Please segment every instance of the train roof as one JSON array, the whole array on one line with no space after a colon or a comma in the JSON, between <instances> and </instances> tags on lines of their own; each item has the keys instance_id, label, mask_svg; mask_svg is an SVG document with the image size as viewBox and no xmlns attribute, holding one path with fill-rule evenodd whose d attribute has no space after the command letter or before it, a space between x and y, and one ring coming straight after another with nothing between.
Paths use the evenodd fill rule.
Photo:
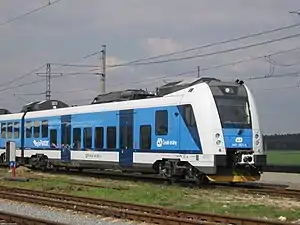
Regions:
<instances>
[{"instance_id":1,"label":"train roof","mask_svg":"<svg viewBox=\"0 0 300 225\"><path fill-rule=\"evenodd\" d=\"M155 97L156 95L152 93L145 90L139 89L127 89L125 90L124 90L100 94L93 100L92 104L101 104L105 103L114 102L126 101L131 100L144 99L152 97Z\"/></svg>"},{"instance_id":2,"label":"train roof","mask_svg":"<svg viewBox=\"0 0 300 225\"><path fill-rule=\"evenodd\" d=\"M187 79L176 81L169 82L161 86L156 89L156 93L152 93L146 90L140 89L129 89L111 92L102 94L102 93L95 97L92 103L93 104L100 104L114 102L118 102L131 100L144 99L150 98L161 97L178 91L194 85L199 83L203 83L204 82L209 84L211 81L221 82L221 81L215 78L203 77L204 78L199 78Z\"/></svg>"},{"instance_id":3,"label":"train roof","mask_svg":"<svg viewBox=\"0 0 300 225\"><path fill-rule=\"evenodd\" d=\"M3 108L0 108L0 115L3 115L10 114L12 113L8 110Z\"/></svg>"},{"instance_id":4,"label":"train roof","mask_svg":"<svg viewBox=\"0 0 300 225\"><path fill-rule=\"evenodd\" d=\"M26 116L26 118L36 118L52 116L58 116L67 114L71 115L81 113L91 113L97 111L125 110L127 109L136 108L156 107L159 106L167 106L176 105L180 103L182 96L188 92L189 88L185 88L187 89L182 89L176 92L172 92L171 94L163 96L157 96L152 98L140 99L131 100L129 101L111 102L99 104L95 104L80 106L66 108L51 110L40 111L34 112L29 112ZM195 85L208 85L204 82Z\"/></svg>"},{"instance_id":5,"label":"train roof","mask_svg":"<svg viewBox=\"0 0 300 225\"><path fill-rule=\"evenodd\" d=\"M221 82L219 79L207 77L203 77L201 78L185 79L183 80L175 81L164 84L164 85L157 88L157 95L160 96L164 96L192 86L201 83L206 83L209 85L212 81Z\"/></svg>"},{"instance_id":6,"label":"train roof","mask_svg":"<svg viewBox=\"0 0 300 225\"><path fill-rule=\"evenodd\" d=\"M161 106L165 106L176 105L180 103L182 96L189 92L192 87L211 86L215 86L227 84L230 85L236 85L232 82L223 82L217 79L211 78L200 78L188 82L184 81L171 82L160 87L160 90L164 90L164 94L160 95L152 96L149 98L136 99L132 99L129 101L117 101L107 102L99 104L94 104L62 108L42 110L43 111L32 111L27 113L26 118L40 118L54 116L59 116L67 114L71 115L75 114L84 113L91 113L97 111L102 111L123 110L133 108L140 108ZM22 118L23 113L16 113L14 114L0 115L0 120L17 120ZM145 91L140 93L146 93ZM135 90L133 89L127 89L130 90Z\"/></svg>"},{"instance_id":7,"label":"train roof","mask_svg":"<svg viewBox=\"0 0 300 225\"><path fill-rule=\"evenodd\" d=\"M57 100L44 100L40 101L34 101L27 104L23 106L21 113L22 112L28 111L26 112L32 111L36 111L47 110L51 109L64 108L69 107L67 104L61 101Z\"/></svg>"}]
</instances>

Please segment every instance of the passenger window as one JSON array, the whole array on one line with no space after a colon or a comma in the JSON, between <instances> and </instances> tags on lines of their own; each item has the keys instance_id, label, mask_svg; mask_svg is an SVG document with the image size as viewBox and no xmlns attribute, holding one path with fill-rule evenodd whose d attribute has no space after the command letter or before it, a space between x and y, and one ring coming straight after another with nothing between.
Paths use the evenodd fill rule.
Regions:
<instances>
[{"instance_id":1,"label":"passenger window","mask_svg":"<svg viewBox=\"0 0 300 225\"><path fill-rule=\"evenodd\" d=\"M96 127L95 130L95 148L102 149L103 147L103 141L104 131L103 127Z\"/></svg>"},{"instance_id":2,"label":"passenger window","mask_svg":"<svg viewBox=\"0 0 300 225\"><path fill-rule=\"evenodd\" d=\"M42 122L42 138L47 138L48 136L48 122L49 121L45 120L43 121Z\"/></svg>"},{"instance_id":3,"label":"passenger window","mask_svg":"<svg viewBox=\"0 0 300 225\"><path fill-rule=\"evenodd\" d=\"M115 149L116 147L116 127L107 127L107 148L110 149Z\"/></svg>"},{"instance_id":4,"label":"passenger window","mask_svg":"<svg viewBox=\"0 0 300 225\"><path fill-rule=\"evenodd\" d=\"M5 139L6 139L6 132L7 134L6 129L6 123L2 123L1 126L1 137Z\"/></svg>"},{"instance_id":5,"label":"passenger window","mask_svg":"<svg viewBox=\"0 0 300 225\"><path fill-rule=\"evenodd\" d=\"M64 130L63 137L64 143L62 143L68 146L71 146L71 123L69 121L65 121L67 122L64 122Z\"/></svg>"},{"instance_id":6,"label":"passenger window","mask_svg":"<svg viewBox=\"0 0 300 225\"><path fill-rule=\"evenodd\" d=\"M38 121L34 121L34 138L39 138L40 136L40 122Z\"/></svg>"},{"instance_id":7,"label":"passenger window","mask_svg":"<svg viewBox=\"0 0 300 225\"><path fill-rule=\"evenodd\" d=\"M19 122L15 122L14 125L14 138L16 138L16 139L20 137L19 132L20 131L20 127Z\"/></svg>"},{"instance_id":8,"label":"passenger window","mask_svg":"<svg viewBox=\"0 0 300 225\"><path fill-rule=\"evenodd\" d=\"M13 133L12 123L8 123L7 126L7 138L10 139L14 136L11 135L13 134L12 131Z\"/></svg>"},{"instance_id":9,"label":"passenger window","mask_svg":"<svg viewBox=\"0 0 300 225\"><path fill-rule=\"evenodd\" d=\"M53 129L51 129L50 132L50 142L51 146L56 148L57 144L57 130Z\"/></svg>"},{"instance_id":10,"label":"passenger window","mask_svg":"<svg viewBox=\"0 0 300 225\"><path fill-rule=\"evenodd\" d=\"M140 126L140 149L151 149L151 126L149 125L144 125Z\"/></svg>"},{"instance_id":11,"label":"passenger window","mask_svg":"<svg viewBox=\"0 0 300 225\"><path fill-rule=\"evenodd\" d=\"M84 148L86 148L91 149L92 147L92 128L84 128Z\"/></svg>"},{"instance_id":12,"label":"passenger window","mask_svg":"<svg viewBox=\"0 0 300 225\"><path fill-rule=\"evenodd\" d=\"M77 149L81 149L81 128L74 128L73 131L73 148Z\"/></svg>"},{"instance_id":13,"label":"passenger window","mask_svg":"<svg viewBox=\"0 0 300 225\"><path fill-rule=\"evenodd\" d=\"M119 134L120 136L119 141L119 145L121 149L125 149L127 146L127 127L125 126L121 126L120 129L120 134Z\"/></svg>"},{"instance_id":14,"label":"passenger window","mask_svg":"<svg viewBox=\"0 0 300 225\"><path fill-rule=\"evenodd\" d=\"M192 106L191 105L188 105L184 106L184 118L187 125L187 126L191 127L196 126L195 118Z\"/></svg>"},{"instance_id":15,"label":"passenger window","mask_svg":"<svg viewBox=\"0 0 300 225\"><path fill-rule=\"evenodd\" d=\"M26 126L26 138L31 138L32 136L32 126L31 121L27 121Z\"/></svg>"},{"instance_id":16,"label":"passenger window","mask_svg":"<svg viewBox=\"0 0 300 225\"><path fill-rule=\"evenodd\" d=\"M161 111L156 111L155 116L155 131L156 135L167 135L168 133L168 111L166 110L159 110Z\"/></svg>"}]
</instances>

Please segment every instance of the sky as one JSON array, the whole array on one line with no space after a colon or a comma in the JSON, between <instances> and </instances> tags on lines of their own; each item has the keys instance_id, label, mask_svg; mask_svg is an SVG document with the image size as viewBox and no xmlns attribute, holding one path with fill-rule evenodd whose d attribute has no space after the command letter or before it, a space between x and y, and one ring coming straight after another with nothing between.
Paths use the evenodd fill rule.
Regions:
<instances>
[{"instance_id":1,"label":"sky","mask_svg":"<svg viewBox=\"0 0 300 225\"><path fill-rule=\"evenodd\" d=\"M70 104L89 104L100 90L100 79L97 73L101 72L101 60L99 54L86 58L83 57L101 50L102 45L107 45L107 65L112 65L209 44L284 26L300 23L300 16L288 12L300 10L300 0L225 0L151 0L63 0L12 22L4 23L10 19L48 4L48 0L0 0L0 72L1 76L0 89L0 108L5 108L18 113L26 103L36 100L43 100L46 85L44 74L46 70L45 64L50 62L53 79L51 83L52 99L58 99ZM266 134L300 132L300 98L300 78L296 76L273 77L282 74L296 74L300 69L300 36L296 37L241 50L172 62L107 68L106 91L122 90L128 88L145 88L152 90L166 82L197 77L197 65L201 70L200 76L218 78L225 81L231 81L235 79L243 79L253 93L256 100L262 130ZM154 59L161 60L207 54L290 36L300 33L300 26L269 34L166 57ZM90 65L96 67L73 67L61 66L56 64L71 64ZM289 49L294 50L264 58L264 56ZM237 64L230 63L255 57L262 57ZM216 69L211 68L223 64L232 64ZM265 79L248 79L272 75Z\"/></svg>"}]
</instances>

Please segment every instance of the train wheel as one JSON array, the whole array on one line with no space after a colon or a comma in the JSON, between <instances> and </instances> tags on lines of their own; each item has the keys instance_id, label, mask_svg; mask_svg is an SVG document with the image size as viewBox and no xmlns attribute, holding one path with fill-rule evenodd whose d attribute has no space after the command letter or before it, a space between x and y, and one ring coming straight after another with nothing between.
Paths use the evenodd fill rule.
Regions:
<instances>
[{"instance_id":1,"label":"train wheel","mask_svg":"<svg viewBox=\"0 0 300 225\"><path fill-rule=\"evenodd\" d=\"M201 174L197 175L197 176L195 180L196 185L199 187L199 186L204 185L209 183L209 180L205 174Z\"/></svg>"}]
</instances>

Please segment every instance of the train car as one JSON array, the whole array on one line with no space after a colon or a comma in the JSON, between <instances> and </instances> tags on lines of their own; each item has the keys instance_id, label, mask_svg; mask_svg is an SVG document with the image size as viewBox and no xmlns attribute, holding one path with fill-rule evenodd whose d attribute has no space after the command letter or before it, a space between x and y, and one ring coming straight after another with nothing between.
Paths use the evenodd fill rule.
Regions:
<instances>
[{"instance_id":1,"label":"train car","mask_svg":"<svg viewBox=\"0 0 300 225\"><path fill-rule=\"evenodd\" d=\"M5 160L5 142L10 141L15 141L18 149L17 153L18 159L36 168L59 167L85 169L85 168L116 169L146 173L160 174L171 179L181 178L194 180L198 182L212 181L217 182L241 182L259 180L263 167L266 163L266 156L263 151L262 136L259 126L257 111L253 96L247 87L241 82L232 83L224 82L214 79L200 81L178 90L165 95L141 99L106 103L5 115L0 115L1 131L0 146L2 150L0 160Z\"/></svg>"}]
</instances>

